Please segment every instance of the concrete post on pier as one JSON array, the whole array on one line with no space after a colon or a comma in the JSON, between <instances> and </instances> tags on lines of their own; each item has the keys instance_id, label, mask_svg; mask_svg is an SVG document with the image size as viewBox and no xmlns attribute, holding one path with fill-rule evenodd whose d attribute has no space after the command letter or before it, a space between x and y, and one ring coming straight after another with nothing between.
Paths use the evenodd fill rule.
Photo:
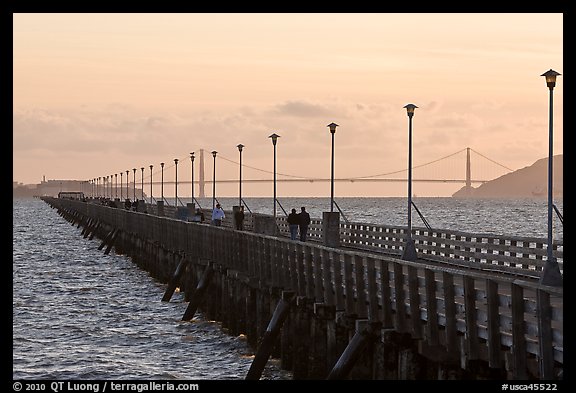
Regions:
<instances>
[{"instance_id":1,"label":"concrete post on pier","mask_svg":"<svg viewBox=\"0 0 576 393\"><path fill-rule=\"evenodd\" d=\"M323 245L330 247L340 247L340 212L323 212L322 221L322 227Z\"/></svg>"},{"instance_id":2,"label":"concrete post on pier","mask_svg":"<svg viewBox=\"0 0 576 393\"><path fill-rule=\"evenodd\" d=\"M137 213L138 212L146 212L146 204L145 200L141 199L143 200L138 200L136 208Z\"/></svg>"},{"instance_id":3,"label":"concrete post on pier","mask_svg":"<svg viewBox=\"0 0 576 393\"><path fill-rule=\"evenodd\" d=\"M163 217L165 216L164 207L164 201L157 201L157 214L159 217Z\"/></svg>"},{"instance_id":4,"label":"concrete post on pier","mask_svg":"<svg viewBox=\"0 0 576 393\"><path fill-rule=\"evenodd\" d=\"M255 214L253 216L254 224L254 232L257 233L274 236L278 236L279 232L274 217L270 216L261 215Z\"/></svg>"},{"instance_id":5,"label":"concrete post on pier","mask_svg":"<svg viewBox=\"0 0 576 393\"><path fill-rule=\"evenodd\" d=\"M179 220L188 221L189 213L189 208L187 207L177 206L175 210L175 218Z\"/></svg>"},{"instance_id":6,"label":"concrete post on pier","mask_svg":"<svg viewBox=\"0 0 576 393\"><path fill-rule=\"evenodd\" d=\"M193 203L188 203L186 204L188 209L188 215L189 217L193 217L195 213L195 203L191 202Z\"/></svg>"}]
</instances>

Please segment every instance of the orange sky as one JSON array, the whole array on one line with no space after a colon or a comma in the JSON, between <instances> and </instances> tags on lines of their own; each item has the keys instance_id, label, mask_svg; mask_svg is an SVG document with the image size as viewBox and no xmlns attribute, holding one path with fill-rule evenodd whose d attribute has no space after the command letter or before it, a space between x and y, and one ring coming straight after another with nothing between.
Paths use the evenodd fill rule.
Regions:
<instances>
[{"instance_id":1,"label":"orange sky","mask_svg":"<svg viewBox=\"0 0 576 393\"><path fill-rule=\"evenodd\" d=\"M160 162L165 161L165 181L175 178L173 158L179 158L179 180L190 180L190 151L215 150L226 159L217 161L217 178L237 179L239 166L226 160L238 161L237 143L244 143L243 164L272 172L273 150L268 134L281 134L277 147L277 171L295 176L330 178L330 135L326 124L339 123L335 138L336 177L356 177L404 170L408 164L408 119L403 106L411 102L418 106L413 121L413 165L421 165L469 147L512 170L525 167L548 155L548 90L541 74L551 68L563 74L563 14L510 13L426 14L347 13L233 14L79 14L13 14L13 66L13 181L36 184L42 179L90 179L144 167L154 164L154 180L159 180ZM336 196L406 196L405 183L336 183ZM330 191L329 183L278 183L278 196L328 196ZM554 91L554 154L563 154L563 80L561 75ZM415 183L414 193L421 196L448 196L463 185ZM244 184L243 196L272 195L272 184ZM244 168L243 178L272 179L272 174ZM236 196L238 185L230 184L217 187L219 196ZM212 157L206 153L206 179L212 177ZM188 184L178 195L190 195ZM458 166L464 172L464 160Z\"/></svg>"}]
</instances>

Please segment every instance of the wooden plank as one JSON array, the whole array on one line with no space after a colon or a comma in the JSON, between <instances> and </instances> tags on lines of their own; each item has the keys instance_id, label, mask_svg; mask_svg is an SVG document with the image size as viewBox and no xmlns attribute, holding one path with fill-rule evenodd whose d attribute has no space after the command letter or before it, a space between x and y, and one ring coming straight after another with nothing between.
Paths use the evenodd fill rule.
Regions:
<instances>
[{"instance_id":1,"label":"wooden plank","mask_svg":"<svg viewBox=\"0 0 576 393\"><path fill-rule=\"evenodd\" d=\"M373 322L382 320L379 314L378 299L377 286L376 277L375 260L371 257L366 257L367 275L368 302L369 308L369 319Z\"/></svg>"},{"instance_id":2,"label":"wooden plank","mask_svg":"<svg viewBox=\"0 0 576 393\"><path fill-rule=\"evenodd\" d=\"M289 254L287 250L287 242L280 240L276 240L277 253L278 261L279 287L283 289L287 289L291 288L291 274L289 260Z\"/></svg>"},{"instance_id":3,"label":"wooden plank","mask_svg":"<svg viewBox=\"0 0 576 393\"><path fill-rule=\"evenodd\" d=\"M406 332L406 323L405 300L404 285L403 264L394 261L393 265L395 294L394 295L395 302L396 328L399 332Z\"/></svg>"},{"instance_id":4,"label":"wooden plank","mask_svg":"<svg viewBox=\"0 0 576 393\"><path fill-rule=\"evenodd\" d=\"M335 293L336 311L342 311L345 309L344 300L343 290L342 267L340 253L335 252L332 250L330 250L333 267L334 281L335 289Z\"/></svg>"},{"instance_id":5,"label":"wooden plank","mask_svg":"<svg viewBox=\"0 0 576 393\"><path fill-rule=\"evenodd\" d=\"M486 283L487 319L487 331L488 337L487 341L488 351L488 357L489 367L498 368L502 366L500 327L499 296L498 298L498 285L496 281L487 278Z\"/></svg>"},{"instance_id":6,"label":"wooden plank","mask_svg":"<svg viewBox=\"0 0 576 393\"><path fill-rule=\"evenodd\" d=\"M269 279L272 287L279 287L278 276L279 278L278 266L277 264L278 260L276 256L276 241L271 239L266 238L265 241L266 246L265 249L265 258L267 262L270 269L270 274Z\"/></svg>"},{"instance_id":7,"label":"wooden plank","mask_svg":"<svg viewBox=\"0 0 576 393\"><path fill-rule=\"evenodd\" d=\"M290 289L295 292L297 296L302 296L304 293L299 291L298 282L299 276L298 278L299 272L296 252L295 243L293 242L284 242L285 249L289 259L290 283Z\"/></svg>"},{"instance_id":8,"label":"wooden plank","mask_svg":"<svg viewBox=\"0 0 576 393\"><path fill-rule=\"evenodd\" d=\"M322 281L322 262L320 249L318 247L314 247L312 253L313 251L313 263L314 285L314 297L316 302L323 303L324 301L324 297Z\"/></svg>"},{"instance_id":9,"label":"wooden plank","mask_svg":"<svg viewBox=\"0 0 576 393\"><path fill-rule=\"evenodd\" d=\"M353 278L354 270L352 261L353 257L347 252L344 256L344 285L345 305L346 313L350 315L351 314L355 314L356 312L354 293L354 276Z\"/></svg>"},{"instance_id":10,"label":"wooden plank","mask_svg":"<svg viewBox=\"0 0 576 393\"><path fill-rule=\"evenodd\" d=\"M539 364L540 378L546 380L551 380L555 378L554 374L554 359L551 320L551 312L550 297L548 293L543 290L537 289L538 319L539 347L540 356L538 358Z\"/></svg>"},{"instance_id":11,"label":"wooden plank","mask_svg":"<svg viewBox=\"0 0 576 393\"><path fill-rule=\"evenodd\" d=\"M355 282L356 292L357 297L356 308L356 314L359 319L366 319L368 314L366 290L365 279L364 258L360 255L355 255L354 258Z\"/></svg>"},{"instance_id":12,"label":"wooden plank","mask_svg":"<svg viewBox=\"0 0 576 393\"><path fill-rule=\"evenodd\" d=\"M323 276L322 274L323 279L324 297L324 303L328 305L335 305L335 287L334 289L335 282L332 277L331 270L331 255L328 249L322 249L321 253Z\"/></svg>"},{"instance_id":13,"label":"wooden plank","mask_svg":"<svg viewBox=\"0 0 576 393\"><path fill-rule=\"evenodd\" d=\"M306 276L306 295L308 299L314 299L315 294L314 289L314 283L313 260L313 256L312 247L308 245L303 246L304 256L304 260Z\"/></svg>"},{"instance_id":14,"label":"wooden plank","mask_svg":"<svg viewBox=\"0 0 576 393\"><path fill-rule=\"evenodd\" d=\"M301 242L297 242L294 244L296 256L297 269L298 287L298 296L310 296L307 292L306 281L305 267L304 256L304 250Z\"/></svg>"},{"instance_id":15,"label":"wooden plank","mask_svg":"<svg viewBox=\"0 0 576 393\"><path fill-rule=\"evenodd\" d=\"M390 282L389 264L388 261L380 260L380 282L382 305L382 312L383 316L382 320L383 324L383 328L389 328L393 327L392 312L392 302Z\"/></svg>"},{"instance_id":16,"label":"wooden plank","mask_svg":"<svg viewBox=\"0 0 576 393\"><path fill-rule=\"evenodd\" d=\"M265 260L264 247L265 249L264 238L259 236L256 241L256 268L257 276L260 282L266 282L267 278L267 264Z\"/></svg>"},{"instance_id":17,"label":"wooden plank","mask_svg":"<svg viewBox=\"0 0 576 393\"><path fill-rule=\"evenodd\" d=\"M422 339L422 324L420 316L420 300L418 280L418 275L416 267L412 266L408 266L408 286L410 306L411 332L413 338L418 339Z\"/></svg>"},{"instance_id":18,"label":"wooden plank","mask_svg":"<svg viewBox=\"0 0 576 393\"><path fill-rule=\"evenodd\" d=\"M524 323L524 306L523 289L519 284L512 283L511 286L512 308L512 336L513 375L514 379L524 380L528 379L526 358L527 356Z\"/></svg>"},{"instance_id":19,"label":"wooden plank","mask_svg":"<svg viewBox=\"0 0 576 393\"><path fill-rule=\"evenodd\" d=\"M448 352L455 352L458 350L457 341L456 312L456 307L454 295L454 290L453 275L447 272L442 272L443 281L444 303L445 325L445 341Z\"/></svg>"},{"instance_id":20,"label":"wooden plank","mask_svg":"<svg viewBox=\"0 0 576 393\"><path fill-rule=\"evenodd\" d=\"M246 236L246 243L245 252L248 270L248 275L251 277L257 276L256 260L256 248L255 244L256 238L255 236Z\"/></svg>"},{"instance_id":21,"label":"wooden plank","mask_svg":"<svg viewBox=\"0 0 576 393\"><path fill-rule=\"evenodd\" d=\"M468 357L469 360L474 360L479 358L479 349L477 320L476 297L476 291L474 285L474 279L467 276L463 276L465 310L466 332L466 338Z\"/></svg>"},{"instance_id":22,"label":"wooden plank","mask_svg":"<svg viewBox=\"0 0 576 393\"><path fill-rule=\"evenodd\" d=\"M434 346L439 345L440 342L439 337L438 314L437 307L436 284L435 275L434 271L425 268L424 275L425 279L426 301L427 316L426 333L429 345Z\"/></svg>"}]
</instances>

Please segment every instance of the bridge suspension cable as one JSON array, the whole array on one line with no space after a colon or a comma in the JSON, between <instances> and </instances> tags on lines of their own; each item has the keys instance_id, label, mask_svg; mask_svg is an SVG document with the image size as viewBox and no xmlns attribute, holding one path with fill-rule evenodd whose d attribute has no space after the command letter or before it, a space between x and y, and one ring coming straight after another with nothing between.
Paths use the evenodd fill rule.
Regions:
<instances>
[{"instance_id":1,"label":"bridge suspension cable","mask_svg":"<svg viewBox=\"0 0 576 393\"><path fill-rule=\"evenodd\" d=\"M484 158L491 162L504 168L511 172L515 170L512 169L507 167L506 166L499 163L489 158L475 150L471 148L469 149L474 152Z\"/></svg>"},{"instance_id":2,"label":"bridge suspension cable","mask_svg":"<svg viewBox=\"0 0 576 393\"><path fill-rule=\"evenodd\" d=\"M455 152L442 157L419 165L413 166L413 169L422 168L453 157L469 149L481 157L492 163L511 172L514 170L502 164L501 164L471 148L464 148ZM376 179L378 178L406 172L408 169L399 170L383 173L368 175L351 177L347 177L344 179L336 179L334 180L359 181L368 181L372 179L375 181L380 180L384 181L387 179ZM297 181L299 180L312 182L317 181L328 180L284 173L276 172L277 175L294 179L292 180L285 179L281 181ZM263 169L248 165L243 163L242 166L253 170L272 175L272 171ZM219 154L218 158L240 166L239 162ZM165 171L176 165L167 163L167 164L164 168ZM245 181L266 181L265 179L255 180L245 179ZM157 169L154 173L154 175L158 175L161 171ZM189 156L181 157L181 161L185 160ZM182 179L181 183L186 183L189 181ZM151 176L145 174L145 178L147 179ZM434 180L438 182L442 180ZM454 182L458 180L450 180Z\"/></svg>"},{"instance_id":3,"label":"bridge suspension cable","mask_svg":"<svg viewBox=\"0 0 576 393\"><path fill-rule=\"evenodd\" d=\"M402 169L404 170L399 170L391 172L365 176L353 177L349 178L354 180L359 179L371 178L396 174L407 171L409 169ZM441 158L422 164L415 166L413 166L413 169L420 168L440 161L449 158L458 154L466 150L465 148L456 152Z\"/></svg>"}]
</instances>

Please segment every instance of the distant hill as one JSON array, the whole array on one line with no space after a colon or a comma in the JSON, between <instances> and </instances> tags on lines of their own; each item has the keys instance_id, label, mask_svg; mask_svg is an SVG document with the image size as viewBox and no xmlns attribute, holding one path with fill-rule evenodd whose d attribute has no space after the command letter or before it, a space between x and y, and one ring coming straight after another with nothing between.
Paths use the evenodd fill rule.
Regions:
<instances>
[{"instance_id":1,"label":"distant hill","mask_svg":"<svg viewBox=\"0 0 576 393\"><path fill-rule=\"evenodd\" d=\"M548 176L548 158L544 158L537 161L532 165L507 174L478 186L477 188L465 186L451 196L461 198L547 198ZM553 196L563 198L563 155L557 155L553 157Z\"/></svg>"}]
</instances>

